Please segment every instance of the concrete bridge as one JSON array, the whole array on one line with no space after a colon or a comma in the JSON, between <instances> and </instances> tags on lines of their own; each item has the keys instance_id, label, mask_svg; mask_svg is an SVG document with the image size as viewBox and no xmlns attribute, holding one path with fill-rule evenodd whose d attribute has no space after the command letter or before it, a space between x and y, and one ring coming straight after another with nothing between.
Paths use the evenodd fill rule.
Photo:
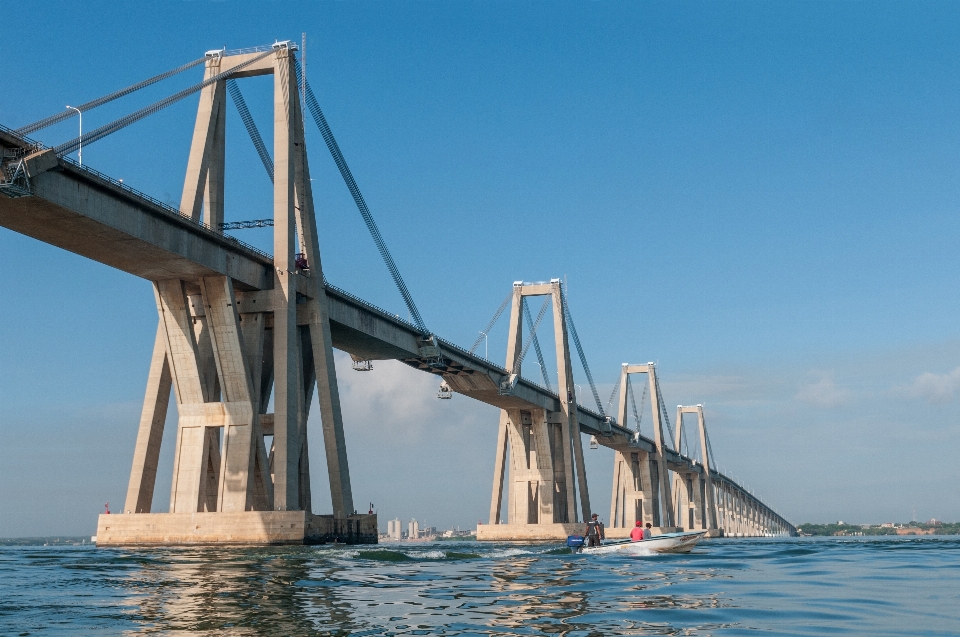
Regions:
<instances>
[{"instance_id":1,"label":"concrete bridge","mask_svg":"<svg viewBox=\"0 0 960 637\"><path fill-rule=\"evenodd\" d=\"M654 365L623 365L616 418L577 403L571 359L569 310L561 281L512 284L509 345L503 368L426 330L387 251L384 257L418 325L326 283L320 258L300 100L308 105L368 224L373 222L307 83L299 78L295 45L280 42L271 47L207 54L194 135L179 209L175 209L66 157L79 143L49 148L0 125L0 225L153 282L159 322L123 516L100 516L98 543L293 543L329 541L376 542L376 517L355 513L332 348L348 352L359 370L374 360L396 360L442 378L442 392L457 392L501 409L489 522L478 528L479 539L557 539L579 530L591 511L581 436L616 450L610 536L625 535L638 519L662 529L705 529L712 535L794 535L795 527L711 465L702 407L678 407L676 440L668 441L662 433L666 416ZM265 73L274 75L274 149L272 159L261 142L257 147L274 183L274 255L267 254L223 233L224 128L228 82ZM312 514L306 424L314 389L318 394L333 515ZM559 385L556 391L522 377L522 361L548 308L552 308ZM169 513L152 513L159 450L171 390L178 404L178 435ZM655 437L650 439L626 427L631 374L647 375ZM678 453L684 414L697 414L702 461ZM531 297L547 297L536 324L531 325L525 302ZM78 142L90 143L113 131L104 126ZM375 225L370 229L383 255L386 249ZM260 134L248 124L255 146ZM275 412L266 413L272 391ZM531 335L523 339L524 315Z\"/></svg>"}]
</instances>

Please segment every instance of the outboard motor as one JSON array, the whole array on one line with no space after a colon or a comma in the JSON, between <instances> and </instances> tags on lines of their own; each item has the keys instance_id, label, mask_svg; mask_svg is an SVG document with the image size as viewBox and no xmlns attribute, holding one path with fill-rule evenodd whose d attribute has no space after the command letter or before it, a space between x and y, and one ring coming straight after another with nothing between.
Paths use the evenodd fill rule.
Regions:
<instances>
[{"instance_id":1,"label":"outboard motor","mask_svg":"<svg viewBox=\"0 0 960 637\"><path fill-rule=\"evenodd\" d=\"M571 535L567 537L566 545L574 552L579 552L583 547L585 543L584 537L579 535Z\"/></svg>"}]
</instances>

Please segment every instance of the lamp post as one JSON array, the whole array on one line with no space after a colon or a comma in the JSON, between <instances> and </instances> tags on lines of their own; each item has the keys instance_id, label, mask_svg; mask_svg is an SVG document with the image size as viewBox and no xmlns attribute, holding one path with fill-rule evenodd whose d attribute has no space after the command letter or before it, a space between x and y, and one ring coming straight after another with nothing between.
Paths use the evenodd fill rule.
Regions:
<instances>
[{"instance_id":1,"label":"lamp post","mask_svg":"<svg viewBox=\"0 0 960 637\"><path fill-rule=\"evenodd\" d=\"M78 164L82 167L82 111L78 108L67 105L66 108L74 110L78 113L79 117L79 137L78 160Z\"/></svg>"},{"instance_id":2,"label":"lamp post","mask_svg":"<svg viewBox=\"0 0 960 637\"><path fill-rule=\"evenodd\" d=\"M487 333L482 331L478 332L484 337L485 349L485 360L489 360L488 355L488 344Z\"/></svg>"}]
</instances>

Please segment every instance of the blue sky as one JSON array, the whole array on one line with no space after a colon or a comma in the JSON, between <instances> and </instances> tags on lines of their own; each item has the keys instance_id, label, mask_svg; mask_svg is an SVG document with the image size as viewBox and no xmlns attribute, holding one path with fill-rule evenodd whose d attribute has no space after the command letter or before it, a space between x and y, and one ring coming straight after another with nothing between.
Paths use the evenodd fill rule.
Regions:
<instances>
[{"instance_id":1,"label":"blue sky","mask_svg":"<svg viewBox=\"0 0 960 637\"><path fill-rule=\"evenodd\" d=\"M38 2L17 16L20 33L43 33L40 45L0 40L6 65L0 84L0 123L14 128L199 57L208 49L255 46L307 34L307 75L428 326L442 336L469 346L515 281L566 277L577 327L605 402L622 362L659 361L667 405L704 403L718 462L792 521L866 521L960 518L956 452L960 445L960 294L957 290L960 176L960 7L953 3L807 2L636 3L220 2L97 3ZM7 460L0 467L0 535L88 533L103 502L122 502L157 317L149 283L0 229L0 436ZM375 502L383 517L417 517L441 525L471 525L488 510L497 411L464 398L437 402L435 380L386 362L361 375L342 365L348 440L356 499ZM404 307L318 134L308 131L325 271L330 281L399 314ZM160 199L178 201L197 103L192 97L85 149L84 162ZM232 106L228 112L227 219L270 217L270 184ZM88 131L199 80L198 69L87 114ZM602 450L588 453L591 495L602 516L608 509L611 456ZM256 77L240 85L270 148L270 80ZM76 119L35 135L48 144L75 137ZM317 510L324 509L322 454L313 462ZM490 338L491 359L504 357L504 322ZM246 230L236 236L269 248L268 230ZM166 504L169 476L157 488L158 509Z\"/></svg>"}]
</instances>

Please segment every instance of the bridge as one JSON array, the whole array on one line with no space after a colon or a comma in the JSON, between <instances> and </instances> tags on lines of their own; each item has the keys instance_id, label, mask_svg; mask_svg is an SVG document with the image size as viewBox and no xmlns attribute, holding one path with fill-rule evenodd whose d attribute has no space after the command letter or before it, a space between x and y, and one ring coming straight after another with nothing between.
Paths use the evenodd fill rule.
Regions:
<instances>
[{"instance_id":1,"label":"bridge","mask_svg":"<svg viewBox=\"0 0 960 637\"><path fill-rule=\"evenodd\" d=\"M420 315L299 64L296 44L281 41L269 47L207 53L204 57L104 97L14 130L0 125L0 226L153 282L159 320L123 514L99 517L98 544L376 542L377 516L355 512L333 349L349 352L356 370L367 370L375 360L397 360L440 379L440 399L458 393L500 408L489 521L477 527L480 540L557 539L580 530L592 511L583 454L583 438L616 451L608 537L625 536L638 520L663 530L704 530L714 537L796 534L794 526L716 467L701 405L677 407L674 434L653 363L621 366L617 414L605 413L576 330L562 281L514 282L486 331L510 305L508 349L503 367L469 350L431 333ZM304 107L315 121L409 310L409 322L330 284L323 275L304 130ZM176 209L72 159L69 155L184 98L199 94L199 105L180 206ZM225 223L224 212L225 120L229 93L274 186L273 219ZM51 148L29 137L38 130L200 65L205 71L200 83L66 143ZM314 390L317 394L333 512L322 516L312 513L307 421ZM238 80L257 75L274 76L274 150L269 153L239 91ZM169 513L152 512L162 435L171 391L176 399L178 422ZM552 316L558 387L550 385L537 332L548 312ZM224 230L255 226L273 226L273 256L242 242ZM597 409L580 404L573 377L573 352L581 359ZM685 416L696 416L700 458L681 453ZM533 346L543 382L523 377L522 362ZM653 436L640 435L639 426L648 394ZM647 377L639 410L636 403L632 377ZM544 299L534 321L529 303ZM638 426L629 429L628 405Z\"/></svg>"}]
</instances>

